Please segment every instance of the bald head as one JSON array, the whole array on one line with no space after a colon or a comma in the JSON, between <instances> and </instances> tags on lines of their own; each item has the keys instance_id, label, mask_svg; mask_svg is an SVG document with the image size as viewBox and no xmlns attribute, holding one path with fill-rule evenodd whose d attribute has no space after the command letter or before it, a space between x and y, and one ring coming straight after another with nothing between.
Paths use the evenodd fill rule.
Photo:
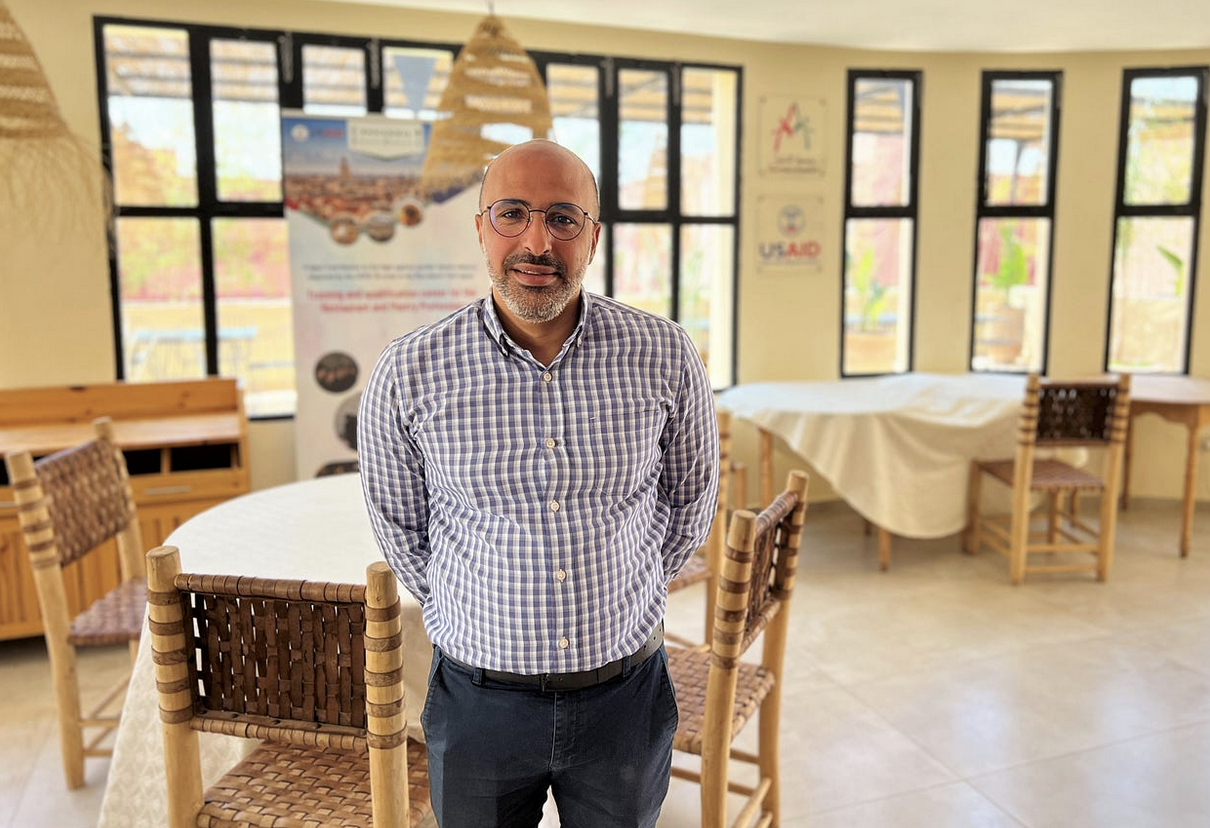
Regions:
<instances>
[{"instance_id":1,"label":"bald head","mask_svg":"<svg viewBox=\"0 0 1210 828\"><path fill-rule=\"evenodd\" d=\"M533 179L556 179L567 194L555 200L580 204L595 220L600 216L599 197L595 177L586 163L572 151L552 141L540 138L507 147L487 165L481 185L478 209L483 209L498 199L515 197L516 195L505 191L514 180Z\"/></svg>"}]
</instances>

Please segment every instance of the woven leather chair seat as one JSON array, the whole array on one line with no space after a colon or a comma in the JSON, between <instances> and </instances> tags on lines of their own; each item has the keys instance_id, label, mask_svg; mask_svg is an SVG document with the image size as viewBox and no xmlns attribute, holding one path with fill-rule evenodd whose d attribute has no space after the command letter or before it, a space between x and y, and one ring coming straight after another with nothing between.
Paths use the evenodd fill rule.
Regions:
<instances>
[{"instance_id":1,"label":"woven leather chair seat","mask_svg":"<svg viewBox=\"0 0 1210 828\"><path fill-rule=\"evenodd\" d=\"M709 651L688 650L681 648L668 648L669 666L676 690L679 720L674 740L674 749L701 755L706 705L706 693L712 655ZM731 731L732 735L738 734L748 721L759 709L761 703L775 685L775 675L758 665L740 661L738 668L735 705Z\"/></svg>"},{"instance_id":2,"label":"woven leather chair seat","mask_svg":"<svg viewBox=\"0 0 1210 828\"><path fill-rule=\"evenodd\" d=\"M126 643L138 640L144 624L146 608L146 578L134 578L124 582L95 602L72 621L68 642L77 646L100 646Z\"/></svg>"},{"instance_id":3,"label":"woven leather chair seat","mask_svg":"<svg viewBox=\"0 0 1210 828\"><path fill-rule=\"evenodd\" d=\"M1074 489L1092 491L1099 491L1104 488L1104 480L1081 469L1070 466L1060 461L1050 460L1038 460L1034 463L1030 489L1036 491L1053 491ZM1014 460L979 462L978 466L989 474L1010 486L1013 484Z\"/></svg>"},{"instance_id":4,"label":"woven leather chair seat","mask_svg":"<svg viewBox=\"0 0 1210 828\"><path fill-rule=\"evenodd\" d=\"M695 553L673 579L669 583L667 588L670 593L697 583L705 581L710 578L711 572L703 554Z\"/></svg>"},{"instance_id":5,"label":"woven leather chair seat","mask_svg":"<svg viewBox=\"0 0 1210 828\"><path fill-rule=\"evenodd\" d=\"M265 741L206 792L206 800L198 816L198 828L232 828L252 825L279 828L372 828L370 766L365 754L331 748L311 748ZM431 818L426 750L423 743L408 739L409 825L413 828L429 825L424 820Z\"/></svg>"}]
</instances>

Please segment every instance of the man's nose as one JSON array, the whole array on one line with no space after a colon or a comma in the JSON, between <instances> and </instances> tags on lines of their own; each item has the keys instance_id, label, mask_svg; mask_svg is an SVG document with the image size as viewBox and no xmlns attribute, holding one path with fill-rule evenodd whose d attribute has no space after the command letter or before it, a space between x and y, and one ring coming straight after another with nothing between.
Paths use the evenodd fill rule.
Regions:
<instances>
[{"instance_id":1,"label":"man's nose","mask_svg":"<svg viewBox=\"0 0 1210 828\"><path fill-rule=\"evenodd\" d=\"M530 215L530 221L522 235L522 243L529 252L537 254L542 254L550 251L552 243L552 237L546 224L544 211L533 211Z\"/></svg>"}]
</instances>

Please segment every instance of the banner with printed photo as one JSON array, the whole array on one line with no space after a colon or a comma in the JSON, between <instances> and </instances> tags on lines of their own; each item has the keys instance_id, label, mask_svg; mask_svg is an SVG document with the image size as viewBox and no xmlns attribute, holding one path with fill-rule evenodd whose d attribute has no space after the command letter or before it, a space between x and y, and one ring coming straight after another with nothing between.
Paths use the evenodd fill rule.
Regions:
<instances>
[{"instance_id":1,"label":"banner with printed photo","mask_svg":"<svg viewBox=\"0 0 1210 828\"><path fill-rule=\"evenodd\" d=\"M363 384L386 343L403 333L446 316L486 292L486 278L473 221L478 195L478 181L461 189L427 194L420 180L431 128L427 123L383 117L325 117L287 111L282 118L284 184L293 295L297 407L295 423L296 469L300 479L352 469L356 456L356 417Z\"/></svg>"},{"instance_id":2,"label":"banner with printed photo","mask_svg":"<svg viewBox=\"0 0 1210 828\"><path fill-rule=\"evenodd\" d=\"M823 99L790 97L762 97L760 101L758 148L759 171L763 175L821 175L825 172L826 104Z\"/></svg>"},{"instance_id":3,"label":"banner with printed photo","mask_svg":"<svg viewBox=\"0 0 1210 828\"><path fill-rule=\"evenodd\" d=\"M819 196L768 195L758 197L756 238L758 242L758 268L765 272L780 272L792 269L819 272L821 268L821 256L823 251L824 211L823 198Z\"/></svg>"}]
</instances>

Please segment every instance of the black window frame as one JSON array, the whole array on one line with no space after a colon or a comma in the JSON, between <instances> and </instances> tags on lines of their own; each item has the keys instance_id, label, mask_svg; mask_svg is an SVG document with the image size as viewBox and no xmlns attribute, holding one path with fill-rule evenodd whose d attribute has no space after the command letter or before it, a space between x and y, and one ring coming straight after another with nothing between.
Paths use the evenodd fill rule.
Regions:
<instances>
[{"instance_id":1,"label":"black window frame","mask_svg":"<svg viewBox=\"0 0 1210 828\"><path fill-rule=\"evenodd\" d=\"M727 370L731 385L736 381L738 367L738 316L743 88L743 66L702 62L682 62L577 53L529 51L544 79L550 63L598 66L601 215L604 234L605 276L607 293L613 294L614 252L612 226L615 222L667 224L672 230L670 319L678 320L680 295L681 227L696 224L722 224L734 227L730 320L732 345ZM93 26L102 161L112 180L113 163L104 28L110 25L169 29L186 32L188 40L197 163L198 204L194 207L126 206L114 202L113 217L188 218L198 222L206 370L207 375L217 375L219 363L217 304L211 222L217 218L285 218L284 202L221 202L217 197L209 43L214 40L255 40L274 43L278 70L278 102L280 110L303 109L303 46L314 45L366 50L366 114L381 114L385 107L382 53L385 48L448 49L455 59L465 44L327 34L286 30L236 27L140 18L94 15ZM736 158L734 177L734 208L730 216L686 216L680 214L680 84L685 68L732 71L736 74ZM632 68L666 72L669 78L668 119L668 198L665 210L621 210L617 203L618 126L617 91L619 71ZM116 377L121 381L125 374L117 243L109 245L109 268ZM292 419L292 414L254 417L259 420Z\"/></svg>"},{"instance_id":2,"label":"black window frame","mask_svg":"<svg viewBox=\"0 0 1210 828\"><path fill-rule=\"evenodd\" d=\"M911 287L908 303L908 331L905 374L914 370L914 342L916 334L915 322L919 252L919 166L923 81L923 70L852 69L847 70L846 97L844 204L840 248L842 252L840 268L841 289L839 313L839 374L841 378L877 376L896 372L850 373L845 370L845 351L846 329L845 300L847 272L847 230L850 220L873 219L910 219L912 223ZM907 80L913 84L911 131L909 153L909 197L906 206L861 206L853 204L853 147L855 134L856 92L858 82L865 79L884 80Z\"/></svg>"},{"instance_id":3,"label":"black window frame","mask_svg":"<svg viewBox=\"0 0 1210 828\"><path fill-rule=\"evenodd\" d=\"M1014 70L986 70L981 74L980 135L978 170L978 190L975 219L972 270L972 289L969 344L967 359L968 370L977 373L1028 373L1029 369L1014 371L1003 369L976 369L974 364L980 254L979 241L981 224L984 219L1048 219L1050 227L1046 257L1047 273L1047 291L1043 312L1040 374L1047 375L1050 346L1050 325L1054 284L1053 255L1054 251L1058 156L1063 86L1063 72L1059 70L1018 71ZM1052 82L1050 135L1045 205L993 205L988 203L988 147L992 113L991 108L994 84L997 80L1047 80Z\"/></svg>"},{"instance_id":4,"label":"black window frame","mask_svg":"<svg viewBox=\"0 0 1210 828\"><path fill-rule=\"evenodd\" d=\"M1119 227L1123 218L1145 218L1188 217L1193 222L1185 313L1186 334L1178 375L1188 375L1192 343L1196 330L1193 324L1197 282L1198 242L1201 230L1201 202L1204 177L1210 66L1196 65L1175 67L1137 67L1123 69L1118 137L1117 170L1113 222L1110 248L1105 336L1102 369L1110 372L1113 331L1115 264ZM1131 86L1135 79L1153 77L1172 77L1194 76L1198 84L1195 107L1194 141L1189 198L1185 204L1132 205L1125 202L1127 154L1131 116Z\"/></svg>"}]
</instances>

